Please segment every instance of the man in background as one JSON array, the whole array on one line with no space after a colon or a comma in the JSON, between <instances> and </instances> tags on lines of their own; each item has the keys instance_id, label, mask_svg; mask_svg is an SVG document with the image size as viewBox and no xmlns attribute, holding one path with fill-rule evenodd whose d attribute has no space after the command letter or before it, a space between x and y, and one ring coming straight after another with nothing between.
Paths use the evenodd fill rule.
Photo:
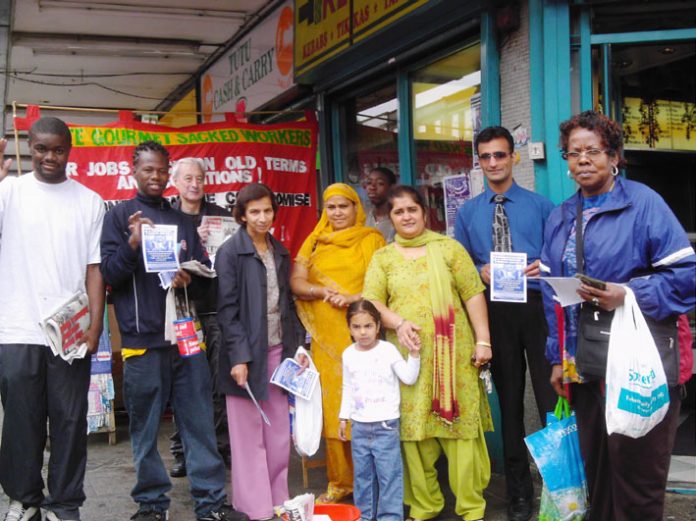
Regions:
<instances>
[{"instance_id":1,"label":"man in background","mask_svg":"<svg viewBox=\"0 0 696 521\"><path fill-rule=\"evenodd\" d=\"M395 233L394 228L390 219L388 208L388 195L390 188L396 184L397 180L395 174L391 169L379 166L372 169L367 179L366 189L367 195L372 207L368 212L365 225L371 227L378 229L388 243L393 242Z\"/></svg>"}]
</instances>

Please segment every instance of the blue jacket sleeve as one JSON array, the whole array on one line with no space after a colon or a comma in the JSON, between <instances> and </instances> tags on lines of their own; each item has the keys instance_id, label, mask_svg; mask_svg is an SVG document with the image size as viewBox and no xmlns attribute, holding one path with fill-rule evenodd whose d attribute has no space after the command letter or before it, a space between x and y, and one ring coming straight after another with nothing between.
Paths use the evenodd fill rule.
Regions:
<instances>
[{"instance_id":1,"label":"blue jacket sleeve","mask_svg":"<svg viewBox=\"0 0 696 521\"><path fill-rule=\"evenodd\" d=\"M554 298L554 292L550 285L542 282L541 287L545 314L548 326L548 333L545 354L547 359L551 365L561 364L561 360L558 330L558 322L556 314L556 301ZM541 254L542 276L559 276L561 273L553 273L551 267L555 265L552 259L554 243L554 238L557 226L554 226L554 220L551 216L546 223L544 235L544 242Z\"/></svg>"},{"instance_id":2,"label":"blue jacket sleeve","mask_svg":"<svg viewBox=\"0 0 696 521\"><path fill-rule=\"evenodd\" d=\"M101 243L101 260L100 269L107 284L113 287L117 287L128 281L136 270L141 257L140 247L134 250L128 245L129 230L126 222L122 222L121 213L115 208L105 214L102 230Z\"/></svg>"},{"instance_id":3,"label":"blue jacket sleeve","mask_svg":"<svg viewBox=\"0 0 696 521\"><path fill-rule=\"evenodd\" d=\"M541 292L544 303L544 313L546 316L546 321L549 327L549 333L546 339L546 358L551 365L561 364L561 352L558 337L558 320L556 317L556 303L553 290L549 284L541 282ZM551 266L551 262L549 248L549 239L548 226L544 235L544 245L541 250L541 264L545 267ZM541 275L558 275L546 272Z\"/></svg>"},{"instance_id":4,"label":"blue jacket sleeve","mask_svg":"<svg viewBox=\"0 0 696 521\"><path fill-rule=\"evenodd\" d=\"M643 313L657 320L662 320L672 315L683 314L693 309L696 304L696 256L684 230L664 200L656 194L651 193L645 206L640 221L645 224L641 227L645 235L642 239L647 250L646 254L653 271L649 275L632 279L627 285L634 291L638 303Z\"/></svg>"}]
</instances>

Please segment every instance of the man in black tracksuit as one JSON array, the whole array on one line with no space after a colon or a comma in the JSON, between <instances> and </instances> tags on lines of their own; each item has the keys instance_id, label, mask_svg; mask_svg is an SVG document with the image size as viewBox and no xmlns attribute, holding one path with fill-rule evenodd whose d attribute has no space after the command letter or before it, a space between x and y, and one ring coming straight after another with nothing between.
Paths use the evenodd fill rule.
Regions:
<instances>
[{"instance_id":1,"label":"man in black tracksuit","mask_svg":"<svg viewBox=\"0 0 696 521\"><path fill-rule=\"evenodd\" d=\"M210 374L204 351L189 357L180 357L177 346L164 339L166 291L161 287L158 273L146 273L140 244L142 227L159 224L176 225L181 261L194 259L206 264L210 263L196 231L190 220L172 208L162 196L169 178L169 153L158 142L146 141L134 149L133 174L138 186L137 196L114 207L106 216L101 239L102 271L106 283L110 286L122 340L124 363L124 400L130 418L129 428L136 471L136 484L130 494L140 507L132 519L138 521L167 521L170 501L166 494L172 487L157 449L157 439L161 417L169 400L172 405L185 448L189 479L198 521L242 521L248 519L245 515L234 511L226 502L224 463L217 451L214 431ZM208 289L209 282L178 269L171 285L176 288L189 287L189 298L196 298Z\"/></svg>"}]
</instances>

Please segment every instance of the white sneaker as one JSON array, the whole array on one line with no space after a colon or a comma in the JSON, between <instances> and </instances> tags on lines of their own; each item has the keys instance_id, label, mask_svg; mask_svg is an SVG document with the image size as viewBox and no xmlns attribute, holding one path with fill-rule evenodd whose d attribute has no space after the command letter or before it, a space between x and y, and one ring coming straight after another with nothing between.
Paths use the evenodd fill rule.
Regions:
<instances>
[{"instance_id":1,"label":"white sneaker","mask_svg":"<svg viewBox=\"0 0 696 521\"><path fill-rule=\"evenodd\" d=\"M48 510L46 512L46 521L73 521L67 519L59 518L57 514L52 511Z\"/></svg>"},{"instance_id":2,"label":"white sneaker","mask_svg":"<svg viewBox=\"0 0 696 521\"><path fill-rule=\"evenodd\" d=\"M41 513L39 508L30 506L23 505L20 501L10 500L9 507L5 517L5 521L41 521Z\"/></svg>"}]
</instances>

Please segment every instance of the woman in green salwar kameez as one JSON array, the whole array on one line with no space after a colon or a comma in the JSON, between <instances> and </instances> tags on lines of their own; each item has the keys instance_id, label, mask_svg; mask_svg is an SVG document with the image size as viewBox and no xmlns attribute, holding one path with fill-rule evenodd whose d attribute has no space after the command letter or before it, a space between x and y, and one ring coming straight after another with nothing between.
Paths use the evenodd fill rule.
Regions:
<instances>
[{"instance_id":1,"label":"woman in green salwar kameez","mask_svg":"<svg viewBox=\"0 0 696 521\"><path fill-rule=\"evenodd\" d=\"M421 344L421 373L415 386L401 386L401 435L404 460L404 499L414 520L426 520L436 517L444 507L444 497L439 486L435 464L441 453L445 452L448 462L450 486L456 497L455 512L466 520L482 520L485 510L483 491L490 480L490 464L483 432L493 428L486 394L479 376L479 368L491 359L491 351L484 288L477 271L465 249L456 241L426 229L425 206L419 193L411 187L394 187L390 195L390 215L397 234L395 242L374 254L366 275L362 297L372 301L380 309L389 340L405 352L411 343Z\"/></svg>"}]
</instances>

